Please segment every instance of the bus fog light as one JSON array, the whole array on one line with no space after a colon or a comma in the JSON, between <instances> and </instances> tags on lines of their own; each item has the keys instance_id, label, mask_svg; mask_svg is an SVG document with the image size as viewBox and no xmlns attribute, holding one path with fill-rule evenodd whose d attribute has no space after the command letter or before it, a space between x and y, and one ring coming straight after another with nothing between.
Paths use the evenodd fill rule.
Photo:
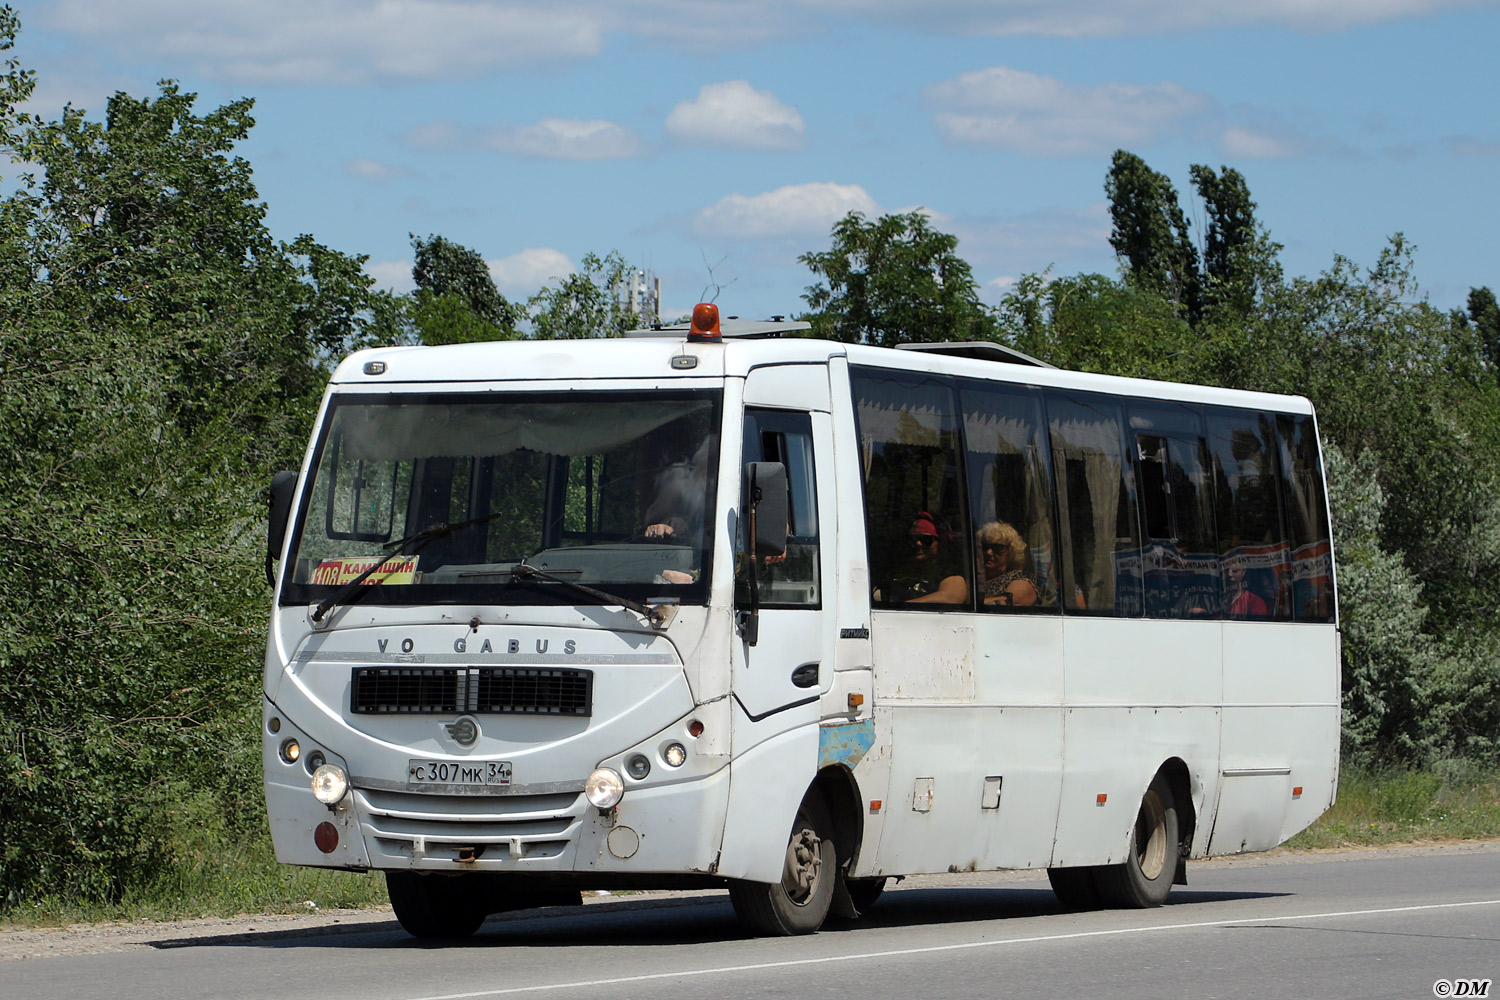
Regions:
<instances>
[{"instance_id":1,"label":"bus fog light","mask_svg":"<svg viewBox=\"0 0 1500 1000\"><path fill-rule=\"evenodd\" d=\"M599 768L592 772L585 783L585 793L591 804L600 809L609 809L618 804L623 796L624 788L623 779L619 773L610 768Z\"/></svg>"},{"instance_id":2,"label":"bus fog light","mask_svg":"<svg viewBox=\"0 0 1500 1000\"><path fill-rule=\"evenodd\" d=\"M636 780L641 780L647 777L650 771L650 761L643 755L635 754L625 763L630 777Z\"/></svg>"},{"instance_id":3,"label":"bus fog light","mask_svg":"<svg viewBox=\"0 0 1500 1000\"><path fill-rule=\"evenodd\" d=\"M319 802L331 807L343 799L348 789L348 782L344 770L336 764L324 764L317 769L312 776L312 787L315 797Z\"/></svg>"},{"instance_id":4,"label":"bus fog light","mask_svg":"<svg viewBox=\"0 0 1500 1000\"><path fill-rule=\"evenodd\" d=\"M682 744L674 742L665 747L663 753L663 757L667 764L672 767L680 767L685 763L686 757L686 751Z\"/></svg>"},{"instance_id":5,"label":"bus fog light","mask_svg":"<svg viewBox=\"0 0 1500 1000\"><path fill-rule=\"evenodd\" d=\"M280 743L279 754L281 758L285 763L290 764L295 763L299 758L301 754L301 749L297 739L289 738Z\"/></svg>"}]
</instances>

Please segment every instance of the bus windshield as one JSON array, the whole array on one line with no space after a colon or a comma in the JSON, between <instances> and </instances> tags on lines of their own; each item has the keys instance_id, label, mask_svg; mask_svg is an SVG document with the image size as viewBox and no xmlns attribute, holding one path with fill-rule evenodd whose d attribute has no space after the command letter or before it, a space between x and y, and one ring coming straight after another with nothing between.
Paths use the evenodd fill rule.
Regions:
<instances>
[{"instance_id":1,"label":"bus windshield","mask_svg":"<svg viewBox=\"0 0 1500 1000\"><path fill-rule=\"evenodd\" d=\"M589 596L558 581L602 588L633 599L702 603L706 598L719 444L719 397L711 392L573 394L487 394L334 397L326 414L281 601L287 604L324 600L379 564L363 583L380 588L366 599L379 603L590 603ZM515 570L522 562L554 578Z\"/></svg>"}]
</instances>

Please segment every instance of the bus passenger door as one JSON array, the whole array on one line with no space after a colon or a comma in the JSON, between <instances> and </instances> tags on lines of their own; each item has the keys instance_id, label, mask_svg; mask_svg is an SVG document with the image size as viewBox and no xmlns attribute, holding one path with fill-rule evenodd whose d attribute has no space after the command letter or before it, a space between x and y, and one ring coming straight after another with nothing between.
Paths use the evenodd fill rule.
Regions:
<instances>
[{"instance_id":1,"label":"bus passenger door","mask_svg":"<svg viewBox=\"0 0 1500 1000\"><path fill-rule=\"evenodd\" d=\"M826 365L788 365L753 370L746 381L741 477L747 462L779 462L786 466L789 497L788 543L784 557L760 558L753 563L758 601L754 645L742 629L731 645L732 756L729 801L718 875L772 883L782 876L789 832L804 793L812 781L818 764L820 697L831 686L835 643L828 624L834 620L834 558L832 448L828 372ZM746 512L742 509L735 547L736 615L741 619L751 611L750 560L746 552Z\"/></svg>"}]
</instances>

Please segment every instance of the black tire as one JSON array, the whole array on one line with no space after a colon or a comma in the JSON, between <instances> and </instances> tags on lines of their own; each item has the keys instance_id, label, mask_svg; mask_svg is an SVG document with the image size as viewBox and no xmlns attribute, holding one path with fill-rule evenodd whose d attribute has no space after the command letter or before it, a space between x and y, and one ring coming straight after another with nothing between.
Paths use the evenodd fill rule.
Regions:
<instances>
[{"instance_id":1,"label":"black tire","mask_svg":"<svg viewBox=\"0 0 1500 1000\"><path fill-rule=\"evenodd\" d=\"M846 890L856 910L863 914L869 911L882 896L888 880L885 876L860 878L846 878L844 882Z\"/></svg>"},{"instance_id":2,"label":"black tire","mask_svg":"<svg viewBox=\"0 0 1500 1000\"><path fill-rule=\"evenodd\" d=\"M829 836L832 826L826 807L817 792L810 792L799 808L788 840L782 880L776 883L737 881L730 883L730 896L737 916L754 933L764 936L786 936L815 933L828 916L839 871L837 849Z\"/></svg>"},{"instance_id":3,"label":"black tire","mask_svg":"<svg viewBox=\"0 0 1500 1000\"><path fill-rule=\"evenodd\" d=\"M1180 849L1176 806L1170 783L1159 773L1153 780L1143 799L1130 835L1127 856L1122 863L1099 868L1095 879L1102 898L1108 905L1124 908L1146 908L1160 906L1165 901L1173 883Z\"/></svg>"},{"instance_id":4,"label":"black tire","mask_svg":"<svg viewBox=\"0 0 1500 1000\"><path fill-rule=\"evenodd\" d=\"M484 893L476 886L469 886L464 876L425 875L414 872L393 872L386 872L387 889L392 906L399 923L412 936L421 939L460 939L469 937L480 927L488 914Z\"/></svg>"},{"instance_id":5,"label":"black tire","mask_svg":"<svg viewBox=\"0 0 1500 1000\"><path fill-rule=\"evenodd\" d=\"M1100 893L1095 880L1096 866L1077 866L1075 867L1053 868L1047 869L1047 875L1054 893L1063 906L1072 910L1083 910L1098 909L1101 905Z\"/></svg>"}]
</instances>

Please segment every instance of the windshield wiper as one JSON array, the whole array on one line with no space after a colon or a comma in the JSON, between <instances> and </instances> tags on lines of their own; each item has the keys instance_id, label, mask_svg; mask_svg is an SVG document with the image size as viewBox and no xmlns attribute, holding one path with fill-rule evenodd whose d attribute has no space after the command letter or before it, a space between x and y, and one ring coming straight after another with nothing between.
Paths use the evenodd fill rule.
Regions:
<instances>
[{"instance_id":1,"label":"windshield wiper","mask_svg":"<svg viewBox=\"0 0 1500 1000\"><path fill-rule=\"evenodd\" d=\"M645 617L654 628L661 628L665 625L666 617L658 608L587 586L558 576L530 565L523 560L509 571L514 578L527 579L539 579L558 584L592 597L604 603L617 604Z\"/></svg>"},{"instance_id":2,"label":"windshield wiper","mask_svg":"<svg viewBox=\"0 0 1500 1000\"><path fill-rule=\"evenodd\" d=\"M404 538L385 543L381 546L393 550L356 577L334 594L320 603L310 617L313 622L320 622L329 610L340 604L353 604L374 587L361 590L362 584L398 555L414 555L431 542L466 528L487 522L501 516L501 512L494 513L460 522L435 525ZM409 552L402 552L402 547L413 546Z\"/></svg>"}]
</instances>

